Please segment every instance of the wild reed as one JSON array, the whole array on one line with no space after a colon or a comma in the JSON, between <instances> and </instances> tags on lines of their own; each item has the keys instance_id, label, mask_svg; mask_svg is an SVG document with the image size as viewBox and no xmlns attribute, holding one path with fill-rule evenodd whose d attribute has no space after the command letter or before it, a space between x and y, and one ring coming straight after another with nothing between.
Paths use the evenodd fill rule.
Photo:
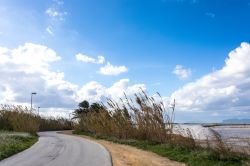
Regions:
<instances>
[{"instance_id":1,"label":"wild reed","mask_svg":"<svg viewBox=\"0 0 250 166\"><path fill-rule=\"evenodd\" d=\"M72 129L72 124L71 120L64 118L43 117L40 116L31 111L26 107L19 106L1 105L0 110L0 130L5 130L21 132L26 132L34 134L39 131L50 130L59 130Z\"/></svg>"},{"instance_id":2,"label":"wild reed","mask_svg":"<svg viewBox=\"0 0 250 166\"><path fill-rule=\"evenodd\" d=\"M207 146L203 146L193 137L192 132L188 129L183 129L185 134L176 132L174 128L175 110L175 101L168 109L165 105L159 93L156 97L149 96L142 90L135 94L133 99L124 94L124 98L117 102L108 98L106 106L102 103L94 103L90 105L87 100L79 104L79 108L75 112L75 119L77 119L76 131L86 131L98 136L123 140L144 140L161 144L165 144L186 149L187 151L204 149L209 156L217 160L237 160L241 157L233 152L225 143L219 134L219 133L214 132L214 139L212 140L207 139Z\"/></svg>"},{"instance_id":3,"label":"wild reed","mask_svg":"<svg viewBox=\"0 0 250 166\"><path fill-rule=\"evenodd\" d=\"M1 129L10 130L21 132L28 132L33 134L37 132L39 129L39 118L26 107L16 106L2 105L0 112L0 127Z\"/></svg>"},{"instance_id":4,"label":"wild reed","mask_svg":"<svg viewBox=\"0 0 250 166\"><path fill-rule=\"evenodd\" d=\"M102 104L94 103L94 105L98 105L99 111L93 111L92 105L86 108L79 108L86 111L75 112L80 122L79 123L76 129L80 130L89 131L97 134L98 135L106 135L124 139L132 138L133 139L140 139L153 141L163 143L172 141L173 130L174 110L173 106L171 112L165 107L162 98L158 93L159 102L153 97L148 96L142 89L139 93L136 93L133 99L129 98L125 93L123 99L120 99L119 103L111 99L108 99L106 107Z\"/></svg>"}]
</instances>

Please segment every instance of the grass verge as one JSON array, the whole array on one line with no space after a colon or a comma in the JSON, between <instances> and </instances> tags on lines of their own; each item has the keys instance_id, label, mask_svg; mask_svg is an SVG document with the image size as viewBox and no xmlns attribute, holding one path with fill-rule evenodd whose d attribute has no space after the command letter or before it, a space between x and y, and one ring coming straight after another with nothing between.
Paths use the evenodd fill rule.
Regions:
<instances>
[{"instance_id":1,"label":"grass verge","mask_svg":"<svg viewBox=\"0 0 250 166\"><path fill-rule=\"evenodd\" d=\"M8 157L24 150L28 148L34 144L38 140L38 136L34 135L31 135L27 133L13 132L0 131L0 161Z\"/></svg>"},{"instance_id":2,"label":"grass verge","mask_svg":"<svg viewBox=\"0 0 250 166\"><path fill-rule=\"evenodd\" d=\"M153 152L161 156L166 157L172 160L181 162L185 163L189 166L245 166L250 165L249 160L245 157L233 157L229 159L223 160L219 159L218 155L220 155L214 151L200 148L189 149L181 146L175 145L162 144L155 142L142 140L126 139L119 139L114 137L96 136L95 134L88 132L82 132L74 131L73 134L84 135L90 136L95 138L98 139L104 139L115 143L124 144L136 147L145 150Z\"/></svg>"}]
</instances>

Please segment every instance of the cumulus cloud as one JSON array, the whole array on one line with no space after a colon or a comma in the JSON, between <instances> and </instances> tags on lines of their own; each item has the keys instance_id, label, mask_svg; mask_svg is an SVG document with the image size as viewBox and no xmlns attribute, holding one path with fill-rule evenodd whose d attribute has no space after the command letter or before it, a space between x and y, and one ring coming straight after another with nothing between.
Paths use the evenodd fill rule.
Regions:
<instances>
[{"instance_id":1,"label":"cumulus cloud","mask_svg":"<svg viewBox=\"0 0 250 166\"><path fill-rule=\"evenodd\" d=\"M77 101L79 102L85 100L91 101L95 102L104 100L106 96L107 97L108 97L105 92L106 88L102 85L99 83L95 81L92 81L88 83L83 86L82 87L78 92L77 95L78 96Z\"/></svg>"},{"instance_id":2,"label":"cumulus cloud","mask_svg":"<svg viewBox=\"0 0 250 166\"><path fill-rule=\"evenodd\" d=\"M139 84L129 85L130 80L128 79L123 79L119 80L120 81L114 83L111 87L106 89L107 94L112 98L114 99L118 99L124 97L124 93L125 91L126 95L130 96L134 94L135 93L140 91L140 89L145 90L146 90L146 85L144 84Z\"/></svg>"},{"instance_id":3,"label":"cumulus cloud","mask_svg":"<svg viewBox=\"0 0 250 166\"><path fill-rule=\"evenodd\" d=\"M172 73L176 75L179 79L185 79L191 76L192 72L191 69L186 69L182 66L180 65L176 65L175 68Z\"/></svg>"},{"instance_id":4,"label":"cumulus cloud","mask_svg":"<svg viewBox=\"0 0 250 166\"><path fill-rule=\"evenodd\" d=\"M227 59L225 61L225 65L221 69L208 74L202 77L196 81L189 83L180 89L176 91L172 94L171 99L176 99L177 105L178 110L187 111L218 111L223 112L229 114L244 113L249 112L250 107L249 102L250 104L250 45L247 43L241 43L241 46L230 52Z\"/></svg>"},{"instance_id":5,"label":"cumulus cloud","mask_svg":"<svg viewBox=\"0 0 250 166\"><path fill-rule=\"evenodd\" d=\"M118 101L120 98L124 97L124 93L125 91L128 96L134 95L133 94L140 91L140 89L146 90L146 86L143 84L136 84L130 85L130 80L128 79L121 79L113 84L111 87L106 87L99 83L94 81L90 82L86 84L78 91L77 96L78 96L77 101L88 100L93 102L97 102L100 101L105 102L106 100L106 98L110 98L116 100L114 101Z\"/></svg>"},{"instance_id":6,"label":"cumulus cloud","mask_svg":"<svg viewBox=\"0 0 250 166\"><path fill-rule=\"evenodd\" d=\"M105 75L111 75L115 76L128 71L127 67L122 65L123 66L115 66L111 64L108 61L107 64L99 69L99 73ZM87 63L102 64L105 62L105 58L103 56L99 56L96 58L90 57L90 56L79 53L75 55L76 60L79 61Z\"/></svg>"},{"instance_id":7,"label":"cumulus cloud","mask_svg":"<svg viewBox=\"0 0 250 166\"><path fill-rule=\"evenodd\" d=\"M77 53L79 54L75 54L77 55L75 56L77 61L81 61L87 63L104 64L103 63L105 62L105 58L102 56L98 56L97 59L91 57L80 53Z\"/></svg>"},{"instance_id":8,"label":"cumulus cloud","mask_svg":"<svg viewBox=\"0 0 250 166\"><path fill-rule=\"evenodd\" d=\"M128 71L127 67L125 66L116 66L112 65L108 62L105 66L100 68L99 73L100 73L104 75L113 75L115 76Z\"/></svg>"},{"instance_id":9,"label":"cumulus cloud","mask_svg":"<svg viewBox=\"0 0 250 166\"><path fill-rule=\"evenodd\" d=\"M102 101L105 102L106 98L111 98L115 100L119 100L119 98L123 96L123 92L126 92L129 96L133 94L141 88L146 89L145 84L130 84L129 79L121 79L109 87L107 87L97 82L93 81L86 83L82 87L65 80L64 72L55 71L51 70L51 66L56 62L61 60L61 57L52 49L45 46L31 43L26 43L16 48L12 49L4 47L0 47L0 104L15 104L24 105L29 107L30 99L30 92L37 92L37 94L34 98L33 102L34 104L33 108L41 107L40 111L42 115L56 116L61 115L65 116L72 112L73 108L77 106L77 103L83 100L88 100L91 102L98 102Z\"/></svg>"},{"instance_id":10,"label":"cumulus cloud","mask_svg":"<svg viewBox=\"0 0 250 166\"><path fill-rule=\"evenodd\" d=\"M67 107L73 103L74 103L74 97L77 86L68 82L64 80L64 73L60 72L54 72L50 70L51 63L55 62L61 59L61 57L57 55L55 51L45 46L29 43L25 43L25 44L13 49L5 48L0 46L0 97L1 95L0 103L11 104L22 104L29 103L30 92L35 91L40 95L36 96L38 104L44 107L55 107L60 106Z\"/></svg>"}]
</instances>

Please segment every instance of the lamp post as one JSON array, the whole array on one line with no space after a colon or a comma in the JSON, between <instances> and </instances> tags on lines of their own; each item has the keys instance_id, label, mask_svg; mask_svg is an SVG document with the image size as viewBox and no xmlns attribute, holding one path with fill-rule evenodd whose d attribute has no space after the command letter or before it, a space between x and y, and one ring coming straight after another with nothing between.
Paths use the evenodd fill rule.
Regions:
<instances>
[{"instance_id":1,"label":"lamp post","mask_svg":"<svg viewBox=\"0 0 250 166\"><path fill-rule=\"evenodd\" d=\"M32 92L31 95L31 112L33 110L32 107L32 99L33 95L34 95L38 94L36 92Z\"/></svg>"},{"instance_id":2,"label":"lamp post","mask_svg":"<svg viewBox=\"0 0 250 166\"><path fill-rule=\"evenodd\" d=\"M39 114L39 109L42 107L38 106L38 116Z\"/></svg>"}]
</instances>

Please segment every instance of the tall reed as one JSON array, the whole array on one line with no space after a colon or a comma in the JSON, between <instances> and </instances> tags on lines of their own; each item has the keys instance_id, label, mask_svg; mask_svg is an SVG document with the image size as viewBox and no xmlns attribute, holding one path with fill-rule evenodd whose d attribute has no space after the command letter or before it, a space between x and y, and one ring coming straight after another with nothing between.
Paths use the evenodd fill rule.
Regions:
<instances>
[{"instance_id":1,"label":"tall reed","mask_svg":"<svg viewBox=\"0 0 250 166\"><path fill-rule=\"evenodd\" d=\"M173 106L171 112L166 108L159 93L157 97L159 99L158 101L153 97L148 96L142 89L141 91L135 94L133 99L124 94L124 98L120 99L119 103L111 99L108 99L107 106L102 105L101 109L97 112L98 111L91 111L91 109L88 111L78 115L79 123L77 130L85 130L96 133L98 135L107 135L125 139L130 138L140 139L144 139L159 142L167 142L171 141L171 135L173 134L174 106Z\"/></svg>"},{"instance_id":2,"label":"tall reed","mask_svg":"<svg viewBox=\"0 0 250 166\"><path fill-rule=\"evenodd\" d=\"M34 134L39 131L50 130L59 130L72 129L73 124L71 120L69 119L64 118L60 117L61 118L47 117L43 117L38 115L26 107L19 106L1 105L0 110L0 130L7 130L21 132L28 132Z\"/></svg>"},{"instance_id":3,"label":"tall reed","mask_svg":"<svg viewBox=\"0 0 250 166\"><path fill-rule=\"evenodd\" d=\"M34 134L35 133L39 130L39 117L28 109L27 107L16 106L2 105L1 109L0 110L0 124L1 124L0 128L3 129L16 131L27 132Z\"/></svg>"}]
</instances>

